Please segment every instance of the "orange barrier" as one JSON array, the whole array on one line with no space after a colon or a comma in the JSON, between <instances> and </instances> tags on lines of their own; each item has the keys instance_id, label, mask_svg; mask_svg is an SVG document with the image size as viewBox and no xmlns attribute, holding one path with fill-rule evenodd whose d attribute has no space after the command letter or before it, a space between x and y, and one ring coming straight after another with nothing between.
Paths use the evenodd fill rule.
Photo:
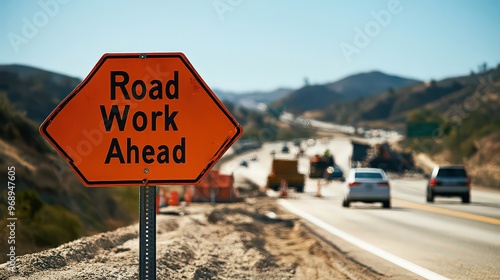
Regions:
<instances>
[{"instance_id":1,"label":"orange barrier","mask_svg":"<svg viewBox=\"0 0 500 280\"><path fill-rule=\"evenodd\" d=\"M238 198L238 194L237 189L235 189L233 185L234 181L233 177L229 175L223 175L216 171L210 171L204 179L198 184L194 186L194 193L189 193L193 202L228 202L233 201Z\"/></svg>"},{"instance_id":2,"label":"orange barrier","mask_svg":"<svg viewBox=\"0 0 500 280\"><path fill-rule=\"evenodd\" d=\"M171 191L170 194L170 198L168 204L170 206L178 206L179 204L179 195L177 191Z\"/></svg>"}]
</instances>

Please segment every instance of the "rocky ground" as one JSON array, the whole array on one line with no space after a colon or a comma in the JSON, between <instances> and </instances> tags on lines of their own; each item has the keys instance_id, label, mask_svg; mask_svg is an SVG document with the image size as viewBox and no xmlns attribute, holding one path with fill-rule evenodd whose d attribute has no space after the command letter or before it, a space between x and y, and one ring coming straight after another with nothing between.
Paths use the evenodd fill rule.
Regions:
<instances>
[{"instance_id":1,"label":"rocky ground","mask_svg":"<svg viewBox=\"0 0 500 280\"><path fill-rule=\"evenodd\" d=\"M383 276L359 264L345 256L339 249L315 236L296 217L281 210L272 197L247 198L245 202L225 204L195 204L178 208L164 208L157 218L157 279L379 279ZM0 266L0 279L138 279L139 253L138 224L83 238L50 250L18 257L16 273L8 272L5 264Z\"/></svg>"}]
</instances>

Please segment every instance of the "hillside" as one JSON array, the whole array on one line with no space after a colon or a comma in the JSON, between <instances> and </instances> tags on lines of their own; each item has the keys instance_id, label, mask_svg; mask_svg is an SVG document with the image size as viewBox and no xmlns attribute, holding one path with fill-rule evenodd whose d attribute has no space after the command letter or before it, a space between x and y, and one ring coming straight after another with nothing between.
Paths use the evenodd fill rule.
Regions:
<instances>
[{"instance_id":1,"label":"hillside","mask_svg":"<svg viewBox=\"0 0 500 280\"><path fill-rule=\"evenodd\" d=\"M429 83L413 85L396 89L389 89L375 96L359 98L341 105L337 104L333 104L322 110L317 110L322 119L328 121L353 124L354 123L366 123L383 121L389 124L404 125L407 119L407 115L415 109L422 109L429 110L433 112L443 112L450 115L454 114L454 108L458 106L463 108L455 113L463 115L467 112L460 113L464 110L466 100L479 102L484 96L480 97L479 89L485 88L486 79L496 80L500 73L498 68L487 73L445 79L440 81L432 81Z\"/></svg>"},{"instance_id":2,"label":"hillside","mask_svg":"<svg viewBox=\"0 0 500 280\"><path fill-rule=\"evenodd\" d=\"M5 170L12 165L15 169L15 188L16 206L15 215L17 219L16 232L16 249L18 255L53 247L79 237L113 229L137 221L138 197L138 190L134 188L112 188L90 189L84 187L69 168L67 163L51 148L38 132L38 125L23 114L15 109L8 99L5 90L0 92L0 169ZM0 193L0 231L2 236L8 236L7 219L7 191ZM0 252L7 252L8 242L0 242ZM1 186L7 186L7 176L1 176L0 181ZM0 262L6 261L6 254L1 254ZM6 76L0 75L3 80Z\"/></svg>"},{"instance_id":3,"label":"hillside","mask_svg":"<svg viewBox=\"0 0 500 280\"><path fill-rule=\"evenodd\" d=\"M421 83L420 81L391 75L376 71L363 73L352 75L335 82L322 85L309 85L294 91L288 95L271 104L275 107L284 107L286 110L296 114L300 114L312 110L321 110L326 108L335 104L339 104L362 97L369 97L390 89L398 88Z\"/></svg>"},{"instance_id":4,"label":"hillside","mask_svg":"<svg viewBox=\"0 0 500 280\"><path fill-rule=\"evenodd\" d=\"M262 103L267 105L287 95L294 90L286 88L279 88L272 91L267 92L257 91L253 92L237 93L216 89L212 90L217 94L218 98L225 102L230 102L238 106L242 106L249 109L257 109L259 104Z\"/></svg>"},{"instance_id":5,"label":"hillside","mask_svg":"<svg viewBox=\"0 0 500 280\"><path fill-rule=\"evenodd\" d=\"M12 104L19 110L26 112L27 117L40 124L58 104L64 98L80 83L79 79L27 66L19 65L0 65L0 91L4 92Z\"/></svg>"},{"instance_id":6,"label":"hillside","mask_svg":"<svg viewBox=\"0 0 500 280\"><path fill-rule=\"evenodd\" d=\"M391 88L399 88L421 83L422 82L414 79L405 78L376 71L369 72L352 75L335 82L325 85L332 90L337 92L343 95L345 100L352 100L361 97L374 95Z\"/></svg>"}]
</instances>

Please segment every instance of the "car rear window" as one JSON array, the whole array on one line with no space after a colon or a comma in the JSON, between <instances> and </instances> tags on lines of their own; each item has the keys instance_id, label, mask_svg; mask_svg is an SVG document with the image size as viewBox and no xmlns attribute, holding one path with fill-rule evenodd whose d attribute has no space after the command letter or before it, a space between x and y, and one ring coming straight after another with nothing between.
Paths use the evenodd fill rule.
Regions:
<instances>
[{"instance_id":1,"label":"car rear window","mask_svg":"<svg viewBox=\"0 0 500 280\"><path fill-rule=\"evenodd\" d=\"M366 172L356 172L355 174L355 178L358 179L358 178L365 179L383 179L382 175L380 173Z\"/></svg>"},{"instance_id":2,"label":"car rear window","mask_svg":"<svg viewBox=\"0 0 500 280\"><path fill-rule=\"evenodd\" d=\"M463 168L440 168L437 175L439 177L467 177L466 172Z\"/></svg>"}]
</instances>

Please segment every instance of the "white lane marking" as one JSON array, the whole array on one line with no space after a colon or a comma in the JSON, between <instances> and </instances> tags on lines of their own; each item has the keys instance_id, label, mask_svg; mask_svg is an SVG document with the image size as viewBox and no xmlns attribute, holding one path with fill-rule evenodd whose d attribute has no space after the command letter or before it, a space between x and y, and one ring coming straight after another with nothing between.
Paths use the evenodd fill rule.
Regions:
<instances>
[{"instance_id":1,"label":"white lane marking","mask_svg":"<svg viewBox=\"0 0 500 280\"><path fill-rule=\"evenodd\" d=\"M279 203L293 213L303 218L336 236L358 247L384 259L407 270L412 272L427 279L446 280L447 278L434 272L396 256L372 245L339 229L338 229L303 211L295 208L286 200L280 200Z\"/></svg>"}]
</instances>

